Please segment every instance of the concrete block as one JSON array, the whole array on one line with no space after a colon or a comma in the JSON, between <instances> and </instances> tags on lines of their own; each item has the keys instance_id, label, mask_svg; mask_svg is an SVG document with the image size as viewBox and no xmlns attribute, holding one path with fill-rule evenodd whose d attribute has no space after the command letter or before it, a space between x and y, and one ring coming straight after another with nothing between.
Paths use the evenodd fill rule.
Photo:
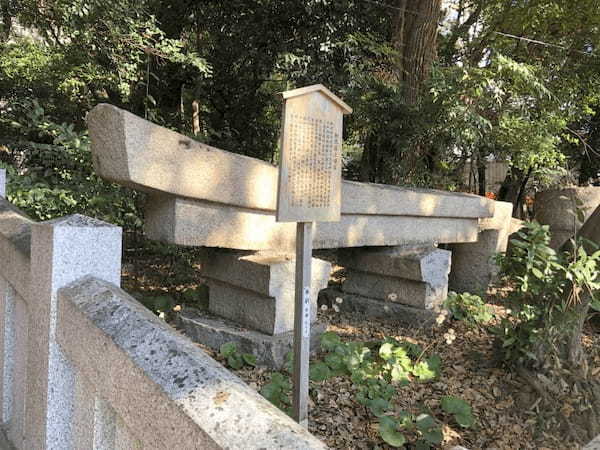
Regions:
<instances>
[{"instance_id":1,"label":"concrete block","mask_svg":"<svg viewBox=\"0 0 600 450\"><path fill-rule=\"evenodd\" d=\"M28 373L37 375L28 377L25 432L27 448L61 449L70 447L72 442L71 428L73 415L74 376L73 369L56 342L57 304L56 295L59 288L83 276L94 275L118 285L120 281L121 243L121 229L106 223L79 215L31 225L31 290L27 299L29 315L30 343L28 357Z\"/></svg>"},{"instance_id":2,"label":"concrete block","mask_svg":"<svg viewBox=\"0 0 600 450\"><path fill-rule=\"evenodd\" d=\"M279 370L286 363L286 356L293 348L293 331L279 334L274 336L239 327L236 323L191 309L187 309L178 316L178 327L184 330L185 334L193 340L217 351L224 343L234 342L239 351L256 355L257 364ZM311 326L311 350L318 351L320 335L326 330L326 325L315 321Z\"/></svg>"},{"instance_id":3,"label":"concrete block","mask_svg":"<svg viewBox=\"0 0 600 450\"><path fill-rule=\"evenodd\" d=\"M496 202L495 215L493 220L488 221L479 234L478 241L474 243L454 244L448 245L452 253L452 268L449 278L449 286L452 291L460 292L485 293L489 285L497 276L498 270L492 259L495 254L505 252L507 248L509 237L513 228L512 213L513 207L512 203L502 202Z\"/></svg>"},{"instance_id":4,"label":"concrete block","mask_svg":"<svg viewBox=\"0 0 600 450\"><path fill-rule=\"evenodd\" d=\"M202 276L206 278L209 289L209 309L212 313L258 331L271 335L283 333L293 330L294 322L295 287L295 259L287 255L259 253L250 255L220 250L210 251L202 270ZM312 321L316 320L316 313L318 292L327 286L331 269L331 264L313 257L312 262L312 287L311 291L312 309L311 313Z\"/></svg>"},{"instance_id":5,"label":"concrete block","mask_svg":"<svg viewBox=\"0 0 600 450\"><path fill-rule=\"evenodd\" d=\"M423 282L407 279L374 274L352 270L348 270L346 279L343 283L342 288L345 293L389 301L423 309L430 309L441 304L447 298L448 290L448 283L441 283L436 286Z\"/></svg>"},{"instance_id":6,"label":"concrete block","mask_svg":"<svg viewBox=\"0 0 600 450\"><path fill-rule=\"evenodd\" d=\"M150 238L180 245L231 248L243 250L268 250L282 252L293 252L295 248L296 226L292 223L276 223L274 213L247 209L196 200L154 194L147 203L145 229ZM479 222L472 218L452 218L375 215L343 215L340 222L314 223L313 244L314 249L372 246L384 246L414 244L422 246L432 242L444 243L453 242L476 242Z\"/></svg>"},{"instance_id":7,"label":"concrete block","mask_svg":"<svg viewBox=\"0 0 600 450\"><path fill-rule=\"evenodd\" d=\"M0 197L5 198L6 196L6 170L0 168Z\"/></svg>"},{"instance_id":8,"label":"concrete block","mask_svg":"<svg viewBox=\"0 0 600 450\"><path fill-rule=\"evenodd\" d=\"M278 169L269 163L205 145L188 137L159 126L111 105L99 104L87 116L95 168L102 177L133 188L154 192L160 191L167 194L274 213L276 205ZM482 197L469 194L351 182L342 182L342 214L366 214L476 218L493 216L493 203Z\"/></svg>"},{"instance_id":9,"label":"concrete block","mask_svg":"<svg viewBox=\"0 0 600 450\"><path fill-rule=\"evenodd\" d=\"M169 326L120 289L109 283L86 277L59 291L57 339L76 371L94 382L98 396L109 404L117 416L115 448L170 448L201 449L234 448L254 449L265 448L322 449L327 448L306 430L272 405L233 374L215 361L187 338L178 334Z\"/></svg>"}]
</instances>

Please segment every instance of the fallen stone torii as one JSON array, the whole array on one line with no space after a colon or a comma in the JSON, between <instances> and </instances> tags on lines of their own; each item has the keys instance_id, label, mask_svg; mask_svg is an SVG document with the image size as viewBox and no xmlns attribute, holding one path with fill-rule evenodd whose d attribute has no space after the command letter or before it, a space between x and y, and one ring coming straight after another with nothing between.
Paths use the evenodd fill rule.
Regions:
<instances>
[{"instance_id":1,"label":"fallen stone torii","mask_svg":"<svg viewBox=\"0 0 600 450\"><path fill-rule=\"evenodd\" d=\"M267 162L214 148L152 123L111 105L102 104L95 107L87 116L96 171L102 178L148 193L145 230L149 238L179 245L213 248L203 272L210 290L209 310L218 316L252 330L236 330L229 322L205 318L203 324L188 331L206 344L215 347L227 340L239 342L241 348L252 349L262 361L277 365L281 363L291 336L293 321L294 262L290 256L295 244L295 224L275 222L278 170ZM439 243L476 245L480 231L494 221L497 202L476 195L344 181L342 185L342 214L340 222L317 223L314 231L313 244L315 249L354 248L353 253L369 252L366 260L380 261L372 266L365 265L351 270L368 273L368 277L348 277L355 280L347 286L354 305L366 302L362 295L368 287L352 292L357 279L370 281L380 297L390 291L394 296L367 299L371 307L393 298L394 312L402 314L404 318L421 320L424 314L439 306L447 294L447 279L450 268L450 252L436 248ZM313 257L313 294L327 286L331 264ZM377 273L381 258L396 271ZM182 314L184 326L195 319ZM316 295L313 295L313 319L316 319ZM385 247L380 250L360 247ZM430 285L433 278L438 285Z\"/></svg>"}]
</instances>

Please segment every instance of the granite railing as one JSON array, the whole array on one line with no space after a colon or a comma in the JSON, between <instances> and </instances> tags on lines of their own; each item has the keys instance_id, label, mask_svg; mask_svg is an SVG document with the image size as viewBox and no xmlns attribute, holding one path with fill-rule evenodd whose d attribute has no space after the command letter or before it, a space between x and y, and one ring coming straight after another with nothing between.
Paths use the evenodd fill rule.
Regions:
<instances>
[{"instance_id":1,"label":"granite railing","mask_svg":"<svg viewBox=\"0 0 600 450\"><path fill-rule=\"evenodd\" d=\"M119 287L121 266L121 228L80 215L39 223L31 220L4 199L0 197L0 423L8 438L17 449L179 449L326 448L321 442L269 403L190 341L143 307ZM4 172L0 171L0 194L4 195Z\"/></svg>"}]
</instances>

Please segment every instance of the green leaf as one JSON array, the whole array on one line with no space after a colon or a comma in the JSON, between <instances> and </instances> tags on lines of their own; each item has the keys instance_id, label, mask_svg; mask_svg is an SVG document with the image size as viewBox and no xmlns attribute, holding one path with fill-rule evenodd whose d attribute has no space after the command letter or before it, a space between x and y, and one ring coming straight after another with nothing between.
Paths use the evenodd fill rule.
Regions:
<instances>
[{"instance_id":1,"label":"green leaf","mask_svg":"<svg viewBox=\"0 0 600 450\"><path fill-rule=\"evenodd\" d=\"M235 370L238 370L242 368L244 363L242 356L238 354L234 353L227 357L227 362L229 366Z\"/></svg>"},{"instance_id":2,"label":"green leaf","mask_svg":"<svg viewBox=\"0 0 600 450\"><path fill-rule=\"evenodd\" d=\"M392 367L391 373L391 377L393 381L395 381L399 382L403 385L407 385L410 381L409 374L401 365L397 364Z\"/></svg>"},{"instance_id":3,"label":"green leaf","mask_svg":"<svg viewBox=\"0 0 600 450\"><path fill-rule=\"evenodd\" d=\"M422 414L417 417L416 421L416 425L419 431L423 432L435 427L436 423L432 416L428 414Z\"/></svg>"},{"instance_id":4,"label":"green leaf","mask_svg":"<svg viewBox=\"0 0 600 450\"><path fill-rule=\"evenodd\" d=\"M331 376L331 372L328 366L323 362L318 362L318 363L310 365L309 374L310 379L313 381L319 382L323 381L327 379Z\"/></svg>"},{"instance_id":5,"label":"green leaf","mask_svg":"<svg viewBox=\"0 0 600 450\"><path fill-rule=\"evenodd\" d=\"M393 419L387 416L382 416L379 426L379 432L381 437L385 442L393 447L401 447L406 443L406 439L404 435L397 430L397 422Z\"/></svg>"},{"instance_id":6,"label":"green leaf","mask_svg":"<svg viewBox=\"0 0 600 450\"><path fill-rule=\"evenodd\" d=\"M390 407L390 403L382 398L379 397L368 401L368 406L372 413L377 417L382 417L385 413Z\"/></svg>"},{"instance_id":7,"label":"green leaf","mask_svg":"<svg viewBox=\"0 0 600 450\"><path fill-rule=\"evenodd\" d=\"M233 342L229 342L220 346L220 354L224 357L228 357L232 355L236 352L236 344Z\"/></svg>"},{"instance_id":8,"label":"green leaf","mask_svg":"<svg viewBox=\"0 0 600 450\"><path fill-rule=\"evenodd\" d=\"M474 424L474 418L471 407L468 403L463 400L456 397L450 396L444 396L441 401L441 405L443 410L448 413L453 414L455 419L459 425L465 428L468 428Z\"/></svg>"},{"instance_id":9,"label":"green leaf","mask_svg":"<svg viewBox=\"0 0 600 450\"><path fill-rule=\"evenodd\" d=\"M341 344L341 340L338 335L333 332L326 332L321 335L321 345L322 349L326 351L330 351L334 350L337 345Z\"/></svg>"},{"instance_id":10,"label":"green leaf","mask_svg":"<svg viewBox=\"0 0 600 450\"><path fill-rule=\"evenodd\" d=\"M429 450L431 447L429 443L425 440L418 440L415 444L414 450Z\"/></svg>"},{"instance_id":11,"label":"green leaf","mask_svg":"<svg viewBox=\"0 0 600 450\"><path fill-rule=\"evenodd\" d=\"M595 299L591 301L590 306L592 309L598 312L600 312L600 301L599 299Z\"/></svg>"},{"instance_id":12,"label":"green leaf","mask_svg":"<svg viewBox=\"0 0 600 450\"><path fill-rule=\"evenodd\" d=\"M251 354L245 353L241 355L245 363L250 366L256 366L256 356L255 356Z\"/></svg>"},{"instance_id":13,"label":"green leaf","mask_svg":"<svg viewBox=\"0 0 600 450\"><path fill-rule=\"evenodd\" d=\"M382 345L381 346L379 350L379 355L382 359L386 361L390 359L394 356L393 351L395 346L391 343L387 342Z\"/></svg>"}]
</instances>

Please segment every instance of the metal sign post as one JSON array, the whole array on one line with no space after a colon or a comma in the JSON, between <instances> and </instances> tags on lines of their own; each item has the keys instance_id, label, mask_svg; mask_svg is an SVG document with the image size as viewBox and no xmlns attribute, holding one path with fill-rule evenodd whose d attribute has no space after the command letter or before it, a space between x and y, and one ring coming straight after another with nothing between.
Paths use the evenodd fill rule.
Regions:
<instances>
[{"instance_id":1,"label":"metal sign post","mask_svg":"<svg viewBox=\"0 0 600 450\"><path fill-rule=\"evenodd\" d=\"M277 205L277 222L297 222L296 249L293 392L292 412L295 420L306 427L308 422L309 358L310 354L311 320L317 314L312 309L315 300L311 298L311 271L313 222L326 222L339 221L341 217L341 156L343 115L351 113L351 108L321 84L283 92L284 103Z\"/></svg>"}]
</instances>

